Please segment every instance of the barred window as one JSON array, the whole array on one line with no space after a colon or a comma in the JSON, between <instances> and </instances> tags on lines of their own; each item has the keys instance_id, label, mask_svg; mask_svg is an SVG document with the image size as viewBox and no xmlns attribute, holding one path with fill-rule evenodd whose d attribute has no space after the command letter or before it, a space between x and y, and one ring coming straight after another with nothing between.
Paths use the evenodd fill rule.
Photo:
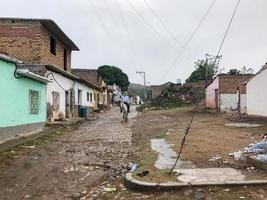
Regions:
<instances>
[{"instance_id":1,"label":"barred window","mask_svg":"<svg viewBox=\"0 0 267 200\"><path fill-rule=\"evenodd\" d=\"M30 90L29 93L29 100L30 114L39 114L40 108L40 95L39 91L34 90Z\"/></svg>"}]
</instances>

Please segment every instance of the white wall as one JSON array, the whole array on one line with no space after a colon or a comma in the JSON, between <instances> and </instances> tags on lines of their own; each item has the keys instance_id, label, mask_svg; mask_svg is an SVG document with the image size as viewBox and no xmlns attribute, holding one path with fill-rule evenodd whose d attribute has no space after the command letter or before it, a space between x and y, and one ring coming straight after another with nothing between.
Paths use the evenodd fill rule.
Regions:
<instances>
[{"instance_id":1,"label":"white wall","mask_svg":"<svg viewBox=\"0 0 267 200\"><path fill-rule=\"evenodd\" d=\"M267 105L266 107L267 99L267 70L264 70L249 81L247 85L247 113L248 115L267 116Z\"/></svg>"},{"instance_id":2,"label":"white wall","mask_svg":"<svg viewBox=\"0 0 267 200\"><path fill-rule=\"evenodd\" d=\"M93 93L93 89L90 88L78 82L76 82L74 86L75 92L75 105L78 105L78 90L81 90L82 91L82 95L81 104L83 106L89 107L93 107L94 105ZM92 101L90 101L90 94L89 97L89 101L87 101L87 91L89 94L92 93Z\"/></svg>"},{"instance_id":3,"label":"white wall","mask_svg":"<svg viewBox=\"0 0 267 200\"><path fill-rule=\"evenodd\" d=\"M93 89L90 88L78 82L74 82L74 81L55 72L47 71L46 76L49 74L48 78L52 80L52 82L47 84L46 89L46 102L51 104L52 106L53 102L53 98L52 93L54 91L59 93L60 95L60 105L58 114L59 112L63 113L65 117L65 108L66 110L65 104L66 100L65 99L65 90L71 91L69 90L73 89L76 91L74 92L75 98L75 105L78 105L78 89L82 90L82 99L81 104L82 106L93 107L94 103L93 96ZM87 92L92 93L92 102L88 101L87 100ZM51 73L50 75L51 72L56 80L53 79ZM56 83L56 81L60 84L62 88Z\"/></svg>"},{"instance_id":4,"label":"white wall","mask_svg":"<svg viewBox=\"0 0 267 200\"><path fill-rule=\"evenodd\" d=\"M65 116L65 90L67 90L71 89L74 83L71 79L65 77L59 74L54 72L49 71L46 73L46 77L47 75L49 76L47 77L53 81L49 83L48 83L46 87L46 102L51 104L52 106L53 102L53 98L52 93L54 91L59 93L60 95L60 101L59 112L62 112ZM57 81L63 88L63 89L55 82ZM54 76L54 77L56 80L56 81L52 78ZM54 74L52 75L50 73Z\"/></svg>"},{"instance_id":5,"label":"white wall","mask_svg":"<svg viewBox=\"0 0 267 200\"><path fill-rule=\"evenodd\" d=\"M220 94L220 110L223 111L231 111L233 109L237 109L238 95L236 94ZM241 94L241 112L246 112L246 94Z\"/></svg>"}]
</instances>

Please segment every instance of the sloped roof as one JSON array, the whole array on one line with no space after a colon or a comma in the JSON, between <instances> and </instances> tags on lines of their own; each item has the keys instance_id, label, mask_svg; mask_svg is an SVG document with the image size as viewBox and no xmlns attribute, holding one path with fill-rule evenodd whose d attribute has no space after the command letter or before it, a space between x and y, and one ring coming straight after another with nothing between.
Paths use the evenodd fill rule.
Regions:
<instances>
[{"instance_id":1,"label":"sloped roof","mask_svg":"<svg viewBox=\"0 0 267 200\"><path fill-rule=\"evenodd\" d=\"M55 37L61 41L65 46L74 51L79 51L79 49L75 43L65 34L62 30L53 20L49 19L45 19L29 18L10 18L0 17L0 20L6 20L23 21L37 21L41 23L45 28L55 35Z\"/></svg>"},{"instance_id":2,"label":"sloped roof","mask_svg":"<svg viewBox=\"0 0 267 200\"><path fill-rule=\"evenodd\" d=\"M19 64L23 62L12 57L7 56L2 54L0 54L0 60L4 60L5 61L14 63Z\"/></svg>"},{"instance_id":3,"label":"sloped roof","mask_svg":"<svg viewBox=\"0 0 267 200\"><path fill-rule=\"evenodd\" d=\"M248 83L249 82L255 77L260 74L267 69L267 63L264 65L263 65L261 69L256 73L254 77L250 78L247 82Z\"/></svg>"}]
</instances>

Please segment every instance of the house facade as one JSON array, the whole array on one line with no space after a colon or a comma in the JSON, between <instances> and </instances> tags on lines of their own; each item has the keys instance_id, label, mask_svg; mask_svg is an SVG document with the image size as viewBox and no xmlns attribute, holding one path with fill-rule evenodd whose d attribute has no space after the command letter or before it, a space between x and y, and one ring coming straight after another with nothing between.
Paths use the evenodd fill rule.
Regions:
<instances>
[{"instance_id":1,"label":"house facade","mask_svg":"<svg viewBox=\"0 0 267 200\"><path fill-rule=\"evenodd\" d=\"M97 111L101 111L108 107L109 103L108 98L108 89L106 84L103 80L102 76L99 74L97 69L80 69L74 68L76 69L72 69L72 73L78 77L91 83L97 87L94 87L94 93L93 97L94 103L94 110Z\"/></svg>"},{"instance_id":2,"label":"house facade","mask_svg":"<svg viewBox=\"0 0 267 200\"><path fill-rule=\"evenodd\" d=\"M32 73L27 70L23 69L17 69L17 65L20 61L10 57L0 54L0 89L1 93L0 104L0 140L2 140L6 137L14 136L18 134L35 130L42 128L45 124L46 120L46 103L45 86L50 80L36 74Z\"/></svg>"},{"instance_id":3,"label":"house facade","mask_svg":"<svg viewBox=\"0 0 267 200\"><path fill-rule=\"evenodd\" d=\"M6 55L16 57L22 61L20 68L24 68L28 69L32 72L48 78L52 81L46 85L47 120L50 121L63 120L74 117L80 117L80 109L92 107L94 103L92 98L90 99L93 95L93 90L90 86L91 84L81 80L76 76L71 73L71 52L80 50L72 41L58 26L54 21L47 19L34 19L0 18L0 52Z\"/></svg>"},{"instance_id":4,"label":"house facade","mask_svg":"<svg viewBox=\"0 0 267 200\"><path fill-rule=\"evenodd\" d=\"M247 105L246 92L246 87L245 83L252 77L255 76L251 74L239 75L220 74L213 79L206 88L206 107L220 111L224 112L225 111L230 111L238 109L242 112L246 112Z\"/></svg>"},{"instance_id":5,"label":"house facade","mask_svg":"<svg viewBox=\"0 0 267 200\"><path fill-rule=\"evenodd\" d=\"M267 81L267 64L265 64L259 72L252 78L248 81L247 86L247 114L251 116L254 116L267 117L267 109L266 105L267 99L267 87L266 89Z\"/></svg>"},{"instance_id":6,"label":"house facade","mask_svg":"<svg viewBox=\"0 0 267 200\"><path fill-rule=\"evenodd\" d=\"M59 27L53 20L47 19L34 19L12 18L0 18L0 53L9 56L13 56L20 60L24 63L29 64L49 64L54 65L66 71L71 72L71 52L80 50L72 41Z\"/></svg>"}]
</instances>

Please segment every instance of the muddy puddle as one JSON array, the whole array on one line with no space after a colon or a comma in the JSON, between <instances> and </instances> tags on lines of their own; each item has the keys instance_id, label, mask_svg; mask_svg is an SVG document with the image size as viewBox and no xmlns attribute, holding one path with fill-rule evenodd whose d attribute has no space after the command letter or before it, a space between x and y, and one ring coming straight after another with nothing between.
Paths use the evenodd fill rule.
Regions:
<instances>
[{"instance_id":1,"label":"muddy puddle","mask_svg":"<svg viewBox=\"0 0 267 200\"><path fill-rule=\"evenodd\" d=\"M151 146L152 150L156 151L158 154L157 160L155 162L154 166L158 169L171 169L173 166L176 160L177 154L171 147L171 145L164 139L151 139ZM176 166L176 170L178 168L194 168L194 166L192 162L188 161L179 160Z\"/></svg>"}]
</instances>

